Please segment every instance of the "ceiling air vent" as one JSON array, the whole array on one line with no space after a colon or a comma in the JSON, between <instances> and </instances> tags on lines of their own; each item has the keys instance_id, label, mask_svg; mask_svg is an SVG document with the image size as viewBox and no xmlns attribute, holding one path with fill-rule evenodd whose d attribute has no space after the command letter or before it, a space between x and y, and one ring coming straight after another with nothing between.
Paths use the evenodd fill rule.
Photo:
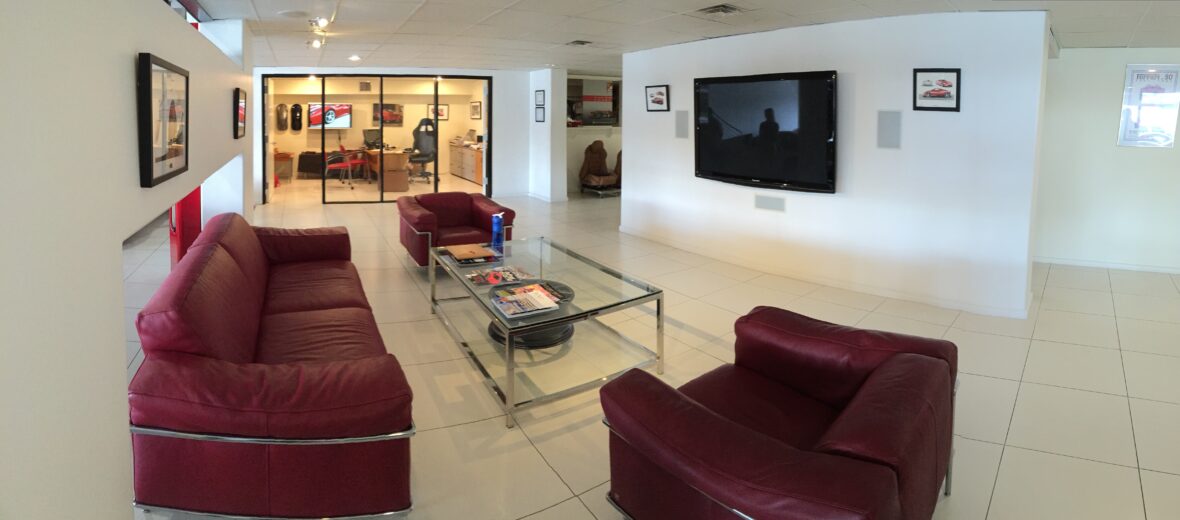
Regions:
<instances>
[{"instance_id":1,"label":"ceiling air vent","mask_svg":"<svg viewBox=\"0 0 1180 520\"><path fill-rule=\"evenodd\" d=\"M719 5L710 6L697 10L698 13L708 15L725 16L740 13L745 11L745 9L739 7L731 4L717 4Z\"/></svg>"},{"instance_id":2,"label":"ceiling air vent","mask_svg":"<svg viewBox=\"0 0 1180 520\"><path fill-rule=\"evenodd\" d=\"M372 86L370 81L359 81L359 92L372 92Z\"/></svg>"},{"instance_id":3,"label":"ceiling air vent","mask_svg":"<svg viewBox=\"0 0 1180 520\"><path fill-rule=\"evenodd\" d=\"M571 46L587 46L593 43L585 40L572 40L564 45Z\"/></svg>"}]
</instances>

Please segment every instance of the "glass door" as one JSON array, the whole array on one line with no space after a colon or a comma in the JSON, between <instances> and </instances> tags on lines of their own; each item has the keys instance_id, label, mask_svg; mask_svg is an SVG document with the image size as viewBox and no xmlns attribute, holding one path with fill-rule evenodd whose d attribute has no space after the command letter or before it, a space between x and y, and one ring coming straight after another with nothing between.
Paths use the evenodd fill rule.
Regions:
<instances>
[{"instance_id":1,"label":"glass door","mask_svg":"<svg viewBox=\"0 0 1180 520\"><path fill-rule=\"evenodd\" d=\"M307 111L307 127L309 132L320 137L323 162L323 198L325 203L378 202L382 200L382 174L380 90L382 79L378 76L332 76L323 78L322 99L309 104Z\"/></svg>"}]
</instances>

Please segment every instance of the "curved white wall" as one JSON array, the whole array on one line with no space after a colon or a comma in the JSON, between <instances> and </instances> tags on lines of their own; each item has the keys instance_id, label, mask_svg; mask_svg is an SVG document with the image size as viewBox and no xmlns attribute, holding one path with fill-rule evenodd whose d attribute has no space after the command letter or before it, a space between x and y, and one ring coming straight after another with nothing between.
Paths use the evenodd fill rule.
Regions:
<instances>
[{"instance_id":1,"label":"curved white wall","mask_svg":"<svg viewBox=\"0 0 1180 520\"><path fill-rule=\"evenodd\" d=\"M1024 316L1029 299L1029 245L1046 53L1046 18L1041 12L955 13L899 17L803 27L703 41L626 54L624 68L624 109L626 157L621 230L731 262L842 287L994 315ZM694 178L693 139L675 139L675 110L692 111L693 78L832 69L839 71L838 173L837 194L810 194L756 189ZM956 113L911 111L912 68L962 67L962 112ZM901 150L876 148L877 111L902 111ZM642 102L645 85L670 84L671 112L646 112ZM754 209L754 194L785 198L786 214Z\"/></svg>"}]
</instances>

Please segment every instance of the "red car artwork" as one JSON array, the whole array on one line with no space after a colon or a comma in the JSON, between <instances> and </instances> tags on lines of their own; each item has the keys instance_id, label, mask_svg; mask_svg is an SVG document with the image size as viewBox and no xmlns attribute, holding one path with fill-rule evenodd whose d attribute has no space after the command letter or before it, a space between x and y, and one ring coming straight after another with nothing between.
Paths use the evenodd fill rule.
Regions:
<instances>
[{"instance_id":1,"label":"red car artwork","mask_svg":"<svg viewBox=\"0 0 1180 520\"><path fill-rule=\"evenodd\" d=\"M309 111L308 123L309 128L319 128L321 127L330 129L335 128L351 128L351 104L327 104L321 109L321 104L310 104Z\"/></svg>"},{"instance_id":2,"label":"red car artwork","mask_svg":"<svg viewBox=\"0 0 1180 520\"><path fill-rule=\"evenodd\" d=\"M952 87L953 83L952 82L945 79L940 79L936 82L938 86L943 87Z\"/></svg>"},{"instance_id":3,"label":"red car artwork","mask_svg":"<svg viewBox=\"0 0 1180 520\"><path fill-rule=\"evenodd\" d=\"M922 98L950 98L952 94L948 90L940 88L936 88L934 89L928 90L922 94Z\"/></svg>"}]
</instances>

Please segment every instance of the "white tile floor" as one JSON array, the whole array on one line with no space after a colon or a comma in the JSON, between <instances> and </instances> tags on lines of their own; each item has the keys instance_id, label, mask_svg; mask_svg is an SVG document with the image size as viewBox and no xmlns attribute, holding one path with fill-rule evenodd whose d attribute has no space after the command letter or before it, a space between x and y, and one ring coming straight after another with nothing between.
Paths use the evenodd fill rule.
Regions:
<instances>
[{"instance_id":1,"label":"white tile floor","mask_svg":"<svg viewBox=\"0 0 1180 520\"><path fill-rule=\"evenodd\" d=\"M1136 519L1159 520L1180 518L1180 302L1180 276L1037 264L1033 275L1036 299L1030 319L1020 320L983 316L874 296L751 271L618 232L620 200L590 198L550 204L524 197L500 200L518 211L517 236L545 234L621 270L641 273L668 290L667 381L678 385L733 358L732 319L757 304L774 304L834 322L948 338L960 347L961 383L957 404L954 495L941 499L935 516L940 519ZM475 371L427 309L424 272L410 263L399 244L395 205L320 205L318 183L280 188L274 203L256 210L256 224L287 227L346 225L353 236L354 256L390 351L399 357L415 392L415 417L421 433L412 440L414 518L481 519L620 518L603 498L608 486L607 438L596 393L592 392L517 414L519 429L504 429L502 413ZM141 304L160 274L147 263L158 256L160 243L144 239L125 253L129 310ZM652 342L649 313L634 309L605 320L642 342Z\"/></svg>"}]
</instances>

